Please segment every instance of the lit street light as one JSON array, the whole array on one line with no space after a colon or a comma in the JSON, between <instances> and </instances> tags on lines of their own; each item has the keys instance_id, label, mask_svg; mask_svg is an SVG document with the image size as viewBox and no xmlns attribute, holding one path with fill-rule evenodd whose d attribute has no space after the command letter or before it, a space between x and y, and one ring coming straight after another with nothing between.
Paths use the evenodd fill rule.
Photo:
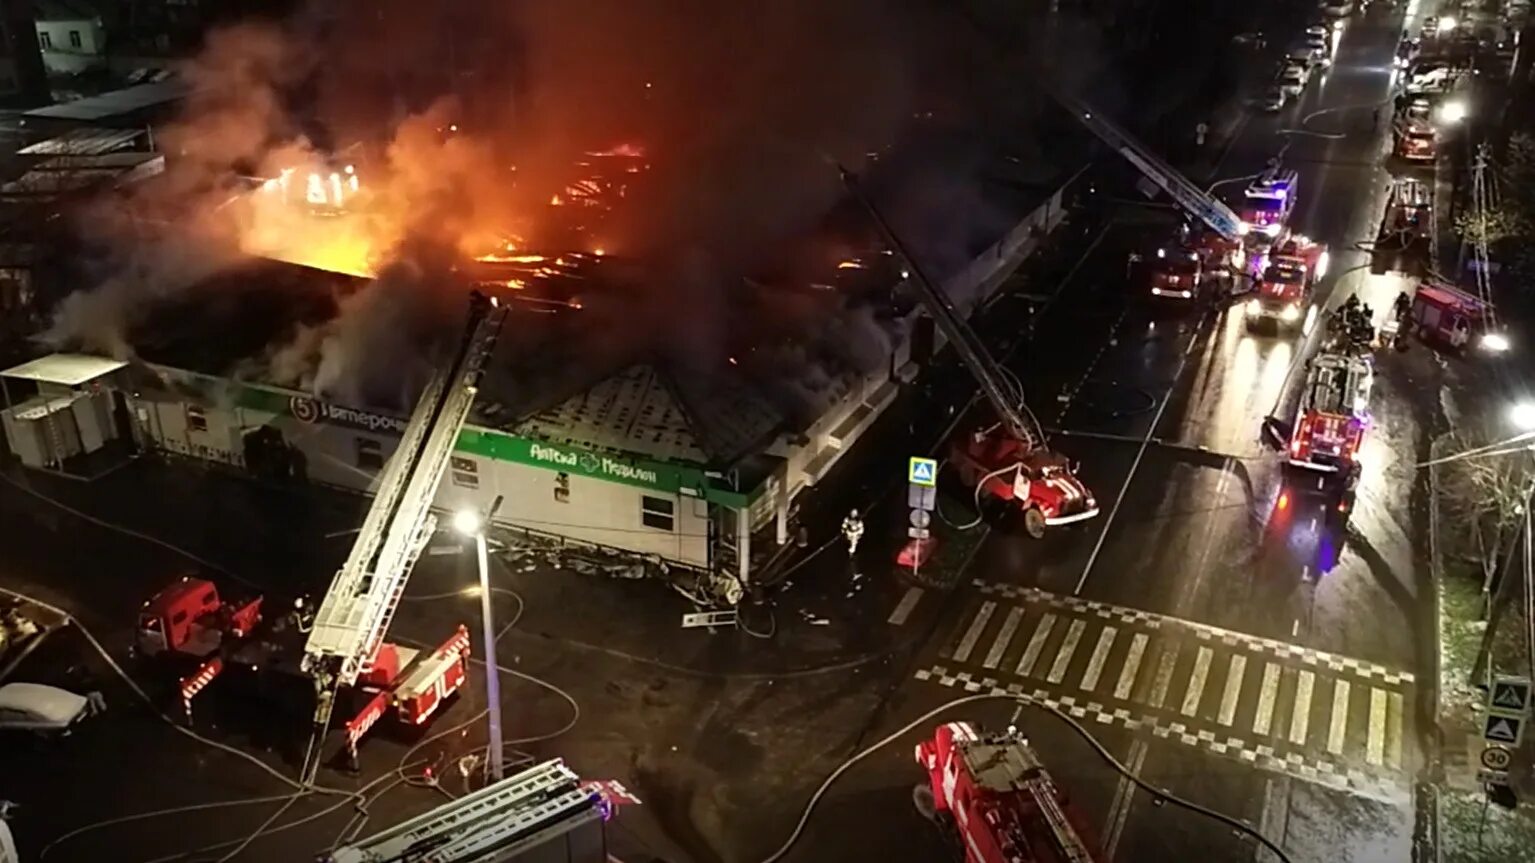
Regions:
<instances>
[{"instance_id":1,"label":"lit street light","mask_svg":"<svg viewBox=\"0 0 1535 863\"><path fill-rule=\"evenodd\" d=\"M1522 432L1535 431L1535 402L1527 401L1520 401L1511 406L1508 412L1508 418L1511 424Z\"/></svg>"},{"instance_id":2,"label":"lit street light","mask_svg":"<svg viewBox=\"0 0 1535 863\"><path fill-rule=\"evenodd\" d=\"M1511 345L1507 336L1501 333L1495 332L1487 332L1480 339L1479 346L1484 350L1491 353L1500 353L1508 351Z\"/></svg>"},{"instance_id":3,"label":"lit street light","mask_svg":"<svg viewBox=\"0 0 1535 863\"><path fill-rule=\"evenodd\" d=\"M492 781L504 779L504 764L501 707L499 692L499 674L488 567L488 549L485 529L504 499L498 495L485 513L470 509L460 510L453 515L453 528L461 534L475 540L478 572L486 671L485 678L488 720L488 759Z\"/></svg>"},{"instance_id":4,"label":"lit street light","mask_svg":"<svg viewBox=\"0 0 1535 863\"><path fill-rule=\"evenodd\" d=\"M1449 33L1456 29L1458 22L1453 16L1442 16L1436 23L1436 33L1441 36Z\"/></svg>"},{"instance_id":5,"label":"lit street light","mask_svg":"<svg viewBox=\"0 0 1535 863\"><path fill-rule=\"evenodd\" d=\"M1465 119L1468 115L1468 109L1464 101L1457 100L1444 103L1439 110L1439 118L1441 122L1447 125L1457 124Z\"/></svg>"}]
</instances>

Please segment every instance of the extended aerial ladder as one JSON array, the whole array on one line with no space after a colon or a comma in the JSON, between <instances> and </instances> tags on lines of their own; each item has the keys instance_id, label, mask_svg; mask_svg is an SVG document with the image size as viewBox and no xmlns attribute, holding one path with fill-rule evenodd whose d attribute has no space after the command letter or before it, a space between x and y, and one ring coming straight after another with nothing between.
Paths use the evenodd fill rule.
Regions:
<instances>
[{"instance_id":1,"label":"extended aerial ladder","mask_svg":"<svg viewBox=\"0 0 1535 863\"><path fill-rule=\"evenodd\" d=\"M337 848L322 858L322 863L403 863L409 861L440 863L509 863L521 860L569 863L605 863L607 857L602 825L612 808L602 794L582 784L574 772L558 760L547 761L359 841Z\"/></svg>"},{"instance_id":2,"label":"extended aerial ladder","mask_svg":"<svg viewBox=\"0 0 1535 863\"><path fill-rule=\"evenodd\" d=\"M1132 164L1146 177L1170 195L1178 205L1227 240L1236 241L1241 239L1241 219L1229 206L1194 183L1160 157L1146 148L1116 124L1084 100L1059 89L1051 88L1049 93L1088 130Z\"/></svg>"},{"instance_id":3,"label":"extended aerial ladder","mask_svg":"<svg viewBox=\"0 0 1535 863\"><path fill-rule=\"evenodd\" d=\"M407 424L398 447L380 474L377 492L351 550L319 606L305 646L302 667L313 679L316 697L314 740L322 741L331 719L337 693L371 671L384 646L383 638L398 607L413 566L436 526L430 507L475 398L483 370L505 320L506 310L479 292L472 293L467 324L446 362L438 367L427 384ZM302 777L309 782L318 768L321 745L316 741L306 755ZM382 695L369 708L382 713Z\"/></svg>"}]
</instances>

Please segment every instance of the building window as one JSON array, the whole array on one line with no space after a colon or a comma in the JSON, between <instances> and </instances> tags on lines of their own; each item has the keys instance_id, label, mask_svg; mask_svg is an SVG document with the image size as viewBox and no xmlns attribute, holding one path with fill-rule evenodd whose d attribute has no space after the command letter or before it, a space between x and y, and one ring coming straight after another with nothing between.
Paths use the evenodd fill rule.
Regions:
<instances>
[{"instance_id":1,"label":"building window","mask_svg":"<svg viewBox=\"0 0 1535 863\"><path fill-rule=\"evenodd\" d=\"M477 463L472 459L457 457L450 457L450 464L453 483L457 486L474 489L479 487L477 471Z\"/></svg>"},{"instance_id":2,"label":"building window","mask_svg":"<svg viewBox=\"0 0 1535 863\"><path fill-rule=\"evenodd\" d=\"M82 47L82 41L80 31L76 30L71 30L69 33L69 40L71 48L78 49Z\"/></svg>"},{"instance_id":3,"label":"building window","mask_svg":"<svg viewBox=\"0 0 1535 863\"><path fill-rule=\"evenodd\" d=\"M554 501L560 503L569 503L570 499L570 478L567 473L561 472L556 474L554 490Z\"/></svg>"},{"instance_id":4,"label":"building window","mask_svg":"<svg viewBox=\"0 0 1535 863\"><path fill-rule=\"evenodd\" d=\"M194 406L187 406L186 411L186 426L189 431L204 432L208 431L209 426L206 416L201 408Z\"/></svg>"},{"instance_id":5,"label":"building window","mask_svg":"<svg viewBox=\"0 0 1535 863\"><path fill-rule=\"evenodd\" d=\"M358 467L370 470L382 470L385 462L381 444L375 439L360 436L355 439L356 448L355 459Z\"/></svg>"},{"instance_id":6,"label":"building window","mask_svg":"<svg viewBox=\"0 0 1535 863\"><path fill-rule=\"evenodd\" d=\"M674 510L674 502L669 500L647 496L642 496L642 523L647 527L670 532L674 530L675 525Z\"/></svg>"},{"instance_id":7,"label":"building window","mask_svg":"<svg viewBox=\"0 0 1535 863\"><path fill-rule=\"evenodd\" d=\"M47 32L39 32L39 39L40 45L43 50L52 50L53 46L51 40L51 34Z\"/></svg>"}]
</instances>

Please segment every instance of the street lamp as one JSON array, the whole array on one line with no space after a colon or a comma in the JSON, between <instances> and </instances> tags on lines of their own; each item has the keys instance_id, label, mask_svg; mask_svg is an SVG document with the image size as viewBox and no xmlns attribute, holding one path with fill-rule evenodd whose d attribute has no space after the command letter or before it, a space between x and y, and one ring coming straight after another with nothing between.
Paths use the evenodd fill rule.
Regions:
<instances>
[{"instance_id":1,"label":"street lamp","mask_svg":"<svg viewBox=\"0 0 1535 863\"><path fill-rule=\"evenodd\" d=\"M1458 25L1457 20L1452 16L1447 15L1439 18L1436 23L1436 34L1443 36L1455 30Z\"/></svg>"},{"instance_id":2,"label":"street lamp","mask_svg":"<svg viewBox=\"0 0 1535 863\"><path fill-rule=\"evenodd\" d=\"M491 592L488 568L488 549L485 528L501 505L503 498L498 495L485 513L468 508L454 513L452 524L456 531L475 540L478 573L486 672L485 679L488 721L488 758L492 780L498 781L504 778L504 765L499 676Z\"/></svg>"},{"instance_id":3,"label":"street lamp","mask_svg":"<svg viewBox=\"0 0 1535 863\"><path fill-rule=\"evenodd\" d=\"M1445 103L1439 110L1439 117L1441 122L1448 125L1452 125L1460 122L1468 116L1468 108L1464 102L1457 100Z\"/></svg>"},{"instance_id":4,"label":"street lamp","mask_svg":"<svg viewBox=\"0 0 1535 863\"><path fill-rule=\"evenodd\" d=\"M1513 404L1508 411L1508 418L1511 424L1522 432L1535 431L1535 402L1529 401L1523 401Z\"/></svg>"}]
</instances>

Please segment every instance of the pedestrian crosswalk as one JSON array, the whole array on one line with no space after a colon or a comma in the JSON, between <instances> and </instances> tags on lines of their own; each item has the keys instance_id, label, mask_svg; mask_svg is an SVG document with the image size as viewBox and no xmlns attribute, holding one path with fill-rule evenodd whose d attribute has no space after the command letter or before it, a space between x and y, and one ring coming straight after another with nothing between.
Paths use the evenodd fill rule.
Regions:
<instances>
[{"instance_id":1,"label":"pedestrian crosswalk","mask_svg":"<svg viewBox=\"0 0 1535 863\"><path fill-rule=\"evenodd\" d=\"M1083 719L1137 730L1269 770L1380 799L1398 800L1406 788L1403 742L1413 675L1363 661L1174 618L1036 590L977 580L975 594L947 638L936 662L915 672L918 679L966 691L1027 696Z\"/></svg>"}]
</instances>

